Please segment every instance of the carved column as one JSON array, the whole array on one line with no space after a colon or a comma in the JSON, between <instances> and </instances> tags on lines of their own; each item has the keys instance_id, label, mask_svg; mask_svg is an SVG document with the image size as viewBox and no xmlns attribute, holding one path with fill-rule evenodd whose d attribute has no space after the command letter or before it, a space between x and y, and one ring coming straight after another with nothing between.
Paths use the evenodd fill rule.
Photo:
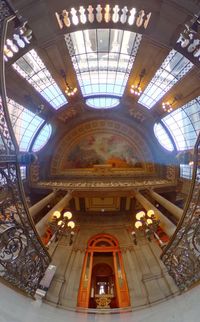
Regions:
<instances>
[{"instance_id":1,"label":"carved column","mask_svg":"<svg viewBox=\"0 0 200 322\"><path fill-rule=\"evenodd\" d=\"M36 228L38 232L38 233L41 237L45 232L47 225L50 219L55 211L62 211L68 204L71 198L72 198L71 193L72 192L68 192L51 210L36 224Z\"/></svg>"},{"instance_id":2,"label":"carved column","mask_svg":"<svg viewBox=\"0 0 200 322\"><path fill-rule=\"evenodd\" d=\"M154 210L154 211L159 217L160 221L160 225L164 231L165 231L168 236L172 236L176 228L176 226L160 211L148 200L139 192L136 192L135 195L136 200L143 206L146 211L150 210L150 209Z\"/></svg>"},{"instance_id":3,"label":"carved column","mask_svg":"<svg viewBox=\"0 0 200 322\"><path fill-rule=\"evenodd\" d=\"M153 190L149 190L149 195L160 204L172 214L173 214L175 218L179 221L182 216L183 212L183 210L169 201L165 198L160 195L154 191Z\"/></svg>"},{"instance_id":4,"label":"carved column","mask_svg":"<svg viewBox=\"0 0 200 322\"><path fill-rule=\"evenodd\" d=\"M84 252L80 250L73 250L71 259L67 270L66 271L65 275L65 279L61 292L59 302L59 304L66 307L70 307L75 308L77 305L78 292L79 288L82 269L85 252Z\"/></svg>"},{"instance_id":5,"label":"carved column","mask_svg":"<svg viewBox=\"0 0 200 322\"><path fill-rule=\"evenodd\" d=\"M52 192L38 202L29 208L30 215L31 215L33 219L37 214L38 213L55 197L56 193L54 190L53 192Z\"/></svg>"},{"instance_id":6,"label":"carved column","mask_svg":"<svg viewBox=\"0 0 200 322\"><path fill-rule=\"evenodd\" d=\"M142 279L142 275L141 268L135 256L134 251L133 249L128 249L124 252L122 252L124 263L128 284L129 292L131 303L131 307L135 308L141 306L148 304L148 299L146 291Z\"/></svg>"}]
</instances>

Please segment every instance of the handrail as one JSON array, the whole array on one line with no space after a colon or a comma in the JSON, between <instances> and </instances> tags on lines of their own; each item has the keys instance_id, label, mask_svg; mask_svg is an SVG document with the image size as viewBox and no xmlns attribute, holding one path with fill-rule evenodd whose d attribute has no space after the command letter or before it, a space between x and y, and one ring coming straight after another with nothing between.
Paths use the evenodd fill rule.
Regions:
<instances>
[{"instance_id":1,"label":"handrail","mask_svg":"<svg viewBox=\"0 0 200 322\"><path fill-rule=\"evenodd\" d=\"M200 210L200 177L199 173L200 163L200 135L199 133L194 149L194 164L193 173L190 190L186 203L184 208L183 215L176 229L176 230L169 243L164 250L161 256L162 261L163 261L167 268L169 273L174 279L178 287L182 290L187 288L196 282L200 280Z\"/></svg>"},{"instance_id":2,"label":"handrail","mask_svg":"<svg viewBox=\"0 0 200 322\"><path fill-rule=\"evenodd\" d=\"M3 55L3 51L7 32L8 25L12 20L16 19L16 15L4 0L3 3L6 13L2 22L0 52L0 92L2 100L2 104L0 104L0 191L10 190L8 195L7 193L7 198L0 203L0 276L13 285L33 296L50 262L50 257L47 251L41 241L29 212L24 192L20 174L20 169L18 161L18 156L19 150L12 127L7 106L7 101L5 77L5 64Z\"/></svg>"}]
</instances>

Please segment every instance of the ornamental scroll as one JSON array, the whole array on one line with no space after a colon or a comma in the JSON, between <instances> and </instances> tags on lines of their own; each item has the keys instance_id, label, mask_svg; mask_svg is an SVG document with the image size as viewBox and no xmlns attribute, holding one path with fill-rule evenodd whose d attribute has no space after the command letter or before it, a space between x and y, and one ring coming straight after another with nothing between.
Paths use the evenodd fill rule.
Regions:
<instances>
[{"instance_id":1,"label":"ornamental scroll","mask_svg":"<svg viewBox=\"0 0 200 322\"><path fill-rule=\"evenodd\" d=\"M18 161L18 148L11 124L7 108L5 82L3 51L7 27L10 21L18 19L10 6L6 2L0 0L0 36L1 40L0 73L0 82L1 86L0 91L1 98L0 109L0 277L29 294L34 295L40 281L50 261L49 255L43 246L38 236L31 218L28 209L23 189Z\"/></svg>"},{"instance_id":2,"label":"ornamental scroll","mask_svg":"<svg viewBox=\"0 0 200 322\"><path fill-rule=\"evenodd\" d=\"M195 145L194 154L194 166L193 175L190 192L185 207L184 211L183 216L170 242L164 251L161 258L167 268L169 273L173 278L180 289L183 290L191 286L196 282L200 280L200 134Z\"/></svg>"}]
</instances>

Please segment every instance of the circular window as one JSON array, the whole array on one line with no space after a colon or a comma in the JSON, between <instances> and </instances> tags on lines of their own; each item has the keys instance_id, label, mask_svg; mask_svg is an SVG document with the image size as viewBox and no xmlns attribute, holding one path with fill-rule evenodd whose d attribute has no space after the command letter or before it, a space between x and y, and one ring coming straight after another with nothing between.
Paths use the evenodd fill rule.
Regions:
<instances>
[{"instance_id":1,"label":"circular window","mask_svg":"<svg viewBox=\"0 0 200 322\"><path fill-rule=\"evenodd\" d=\"M118 98L108 97L104 96L106 97L100 97L90 98L86 99L86 104L90 107L97 109L107 109L115 107L119 105L120 101Z\"/></svg>"}]
</instances>

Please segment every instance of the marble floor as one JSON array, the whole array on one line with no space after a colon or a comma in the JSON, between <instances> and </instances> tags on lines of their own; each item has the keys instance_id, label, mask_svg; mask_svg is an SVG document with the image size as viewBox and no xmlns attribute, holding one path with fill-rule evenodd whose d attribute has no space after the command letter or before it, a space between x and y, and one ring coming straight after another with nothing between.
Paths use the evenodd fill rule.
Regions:
<instances>
[{"instance_id":1,"label":"marble floor","mask_svg":"<svg viewBox=\"0 0 200 322\"><path fill-rule=\"evenodd\" d=\"M123 322L121 321L130 322L196 322L200 321L200 306L199 302L200 296L200 286L197 287L183 294L165 302L156 305L146 309L129 313L104 315L100 314L92 314L78 313L55 308L46 304L35 301L22 295L17 293L11 289L0 283L0 322L68 322L88 322L92 321L99 322Z\"/></svg>"}]
</instances>

